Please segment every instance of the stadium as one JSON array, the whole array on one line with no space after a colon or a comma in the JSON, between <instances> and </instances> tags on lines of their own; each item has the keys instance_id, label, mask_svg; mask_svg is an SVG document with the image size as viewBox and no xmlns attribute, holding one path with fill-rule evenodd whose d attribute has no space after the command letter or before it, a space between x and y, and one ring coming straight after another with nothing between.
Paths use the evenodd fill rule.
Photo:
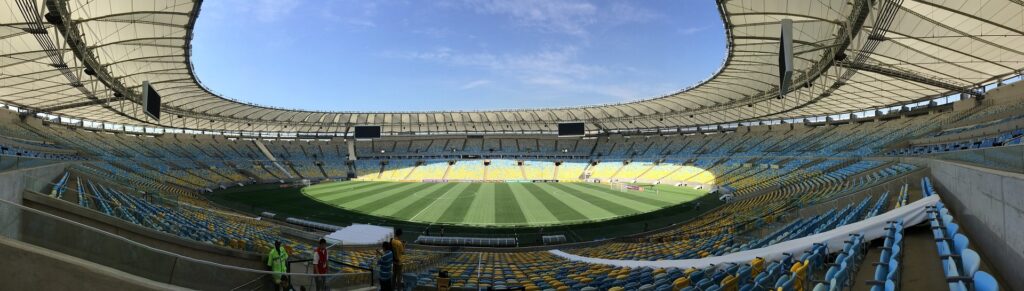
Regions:
<instances>
[{"instance_id":1,"label":"stadium","mask_svg":"<svg viewBox=\"0 0 1024 291\"><path fill-rule=\"evenodd\" d=\"M445 110L319 110L283 108L227 98L196 76L200 61L219 61L194 56L197 19L272 18L266 10L228 17L210 11L229 2L185 0L3 0L7 12L0 12L0 252L3 290L280 290L602 290L1024 290L1024 233L1024 76L1024 2L1013 0L937 1L914 0L712 1L715 22L706 31L724 39L724 59L710 77L666 94L601 104L574 96L569 106L528 106L509 109L467 109L439 101ZM380 53L382 57L449 61L453 53L446 49L434 54ZM522 73L519 67L472 63L508 60L479 57L461 63ZM563 68L559 54L543 54L536 66ZM583 37L575 26L562 26L567 36L543 30L546 38ZM387 108L405 108L398 99L367 98ZM537 21L566 18L536 18L541 9L514 15ZM319 84L332 94L346 95L345 86ZM461 86L465 90L493 82L481 81ZM385 83L402 76L371 76ZM365 29L381 24L349 21ZM494 10L480 9L487 18L496 18ZM270 87L301 86L283 81ZM592 72L581 65L563 69ZM536 29L532 21L513 24Z\"/></svg>"}]
</instances>

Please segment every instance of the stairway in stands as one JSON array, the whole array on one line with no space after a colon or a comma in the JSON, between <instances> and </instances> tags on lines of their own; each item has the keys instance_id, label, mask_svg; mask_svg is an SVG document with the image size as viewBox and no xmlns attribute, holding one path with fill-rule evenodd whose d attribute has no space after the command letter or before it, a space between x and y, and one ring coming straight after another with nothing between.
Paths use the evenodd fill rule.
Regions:
<instances>
[{"instance_id":1,"label":"stairway in stands","mask_svg":"<svg viewBox=\"0 0 1024 291\"><path fill-rule=\"evenodd\" d=\"M444 175L443 173L442 179L447 179L449 173L454 164L450 163L446 166L445 170Z\"/></svg>"},{"instance_id":2,"label":"stairway in stands","mask_svg":"<svg viewBox=\"0 0 1024 291\"><path fill-rule=\"evenodd\" d=\"M271 152L263 143L258 140L253 140L254 143L260 151L267 158L271 161L276 168L282 172L289 178L295 178L292 174L282 166L279 164L277 160Z\"/></svg>"},{"instance_id":3,"label":"stairway in stands","mask_svg":"<svg viewBox=\"0 0 1024 291\"><path fill-rule=\"evenodd\" d=\"M413 174L422 164L418 163L415 165L414 165L412 169L403 177L402 176L402 180L408 180Z\"/></svg>"},{"instance_id":4,"label":"stairway in stands","mask_svg":"<svg viewBox=\"0 0 1024 291\"><path fill-rule=\"evenodd\" d=\"M627 164L620 163L617 168L614 172L609 178L609 180L615 179L626 165Z\"/></svg>"},{"instance_id":5,"label":"stairway in stands","mask_svg":"<svg viewBox=\"0 0 1024 291\"><path fill-rule=\"evenodd\" d=\"M316 166L319 170L321 174L325 177L330 177L324 168L322 162L317 162L319 163L315 163Z\"/></svg>"}]
</instances>

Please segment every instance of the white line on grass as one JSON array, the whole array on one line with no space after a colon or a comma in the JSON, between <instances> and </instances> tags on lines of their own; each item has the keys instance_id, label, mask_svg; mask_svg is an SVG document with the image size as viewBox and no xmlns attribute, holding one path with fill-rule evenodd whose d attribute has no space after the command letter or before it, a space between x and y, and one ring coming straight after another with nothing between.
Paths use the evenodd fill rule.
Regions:
<instances>
[{"instance_id":1,"label":"white line on grass","mask_svg":"<svg viewBox=\"0 0 1024 291\"><path fill-rule=\"evenodd\" d=\"M440 199L440 196L438 199L434 199L428 206L422 209L414 216L413 217L408 219L409 221L413 221L426 210L431 208L437 201L442 200L448 200L446 199ZM453 190L459 187L455 186L450 189L443 194L442 193L442 197L448 194Z\"/></svg>"}]
</instances>

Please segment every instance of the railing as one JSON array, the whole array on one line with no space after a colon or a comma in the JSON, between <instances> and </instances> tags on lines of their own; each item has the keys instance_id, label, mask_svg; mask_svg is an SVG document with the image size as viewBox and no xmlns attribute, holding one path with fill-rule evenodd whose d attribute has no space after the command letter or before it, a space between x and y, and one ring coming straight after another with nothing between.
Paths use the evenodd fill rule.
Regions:
<instances>
[{"instance_id":1,"label":"railing","mask_svg":"<svg viewBox=\"0 0 1024 291\"><path fill-rule=\"evenodd\" d=\"M1012 145L978 149L964 150L933 154L925 157L930 157L942 160L952 161L964 163L986 168L994 169L1016 173L1024 173L1024 145Z\"/></svg>"},{"instance_id":2,"label":"railing","mask_svg":"<svg viewBox=\"0 0 1024 291\"><path fill-rule=\"evenodd\" d=\"M890 199L896 197L901 187L906 184L913 186L918 185L921 178L927 175L927 169L923 168L919 168L912 171L899 174L895 176L853 192L845 193L836 196L824 201L819 201L812 205L797 209L794 219L799 218L807 218L824 213L831 209L840 209L848 205L858 203L866 197L872 197L873 201L886 192L890 193Z\"/></svg>"},{"instance_id":3,"label":"railing","mask_svg":"<svg viewBox=\"0 0 1024 291\"><path fill-rule=\"evenodd\" d=\"M0 155L0 172L35 167L44 165L71 162L68 160L60 160L39 158L35 158L13 155Z\"/></svg>"},{"instance_id":4,"label":"railing","mask_svg":"<svg viewBox=\"0 0 1024 291\"><path fill-rule=\"evenodd\" d=\"M270 278L277 273L271 271L218 263L181 255L144 244L113 233L4 200L0 200L0 234L7 238L20 241L119 270L137 276L151 280L194 289L208 289L267 290L273 288L273 282ZM336 285L369 284L371 280L368 273L337 273L325 275L316 275L305 273L296 273L293 265L292 272L281 274L289 277L296 288L303 286L312 290L312 285L307 284L314 276L327 277L329 282ZM242 265L263 266L265 262L252 262Z\"/></svg>"},{"instance_id":5,"label":"railing","mask_svg":"<svg viewBox=\"0 0 1024 291\"><path fill-rule=\"evenodd\" d=\"M353 275L352 278L348 278L334 277L326 279L327 286L337 285L348 286L356 285L363 283L361 280L367 280L370 286L376 285L373 279L357 278ZM302 259L300 260L289 260L288 263L290 271L300 273L296 270L302 270L301 273L312 274L315 267L312 259ZM330 262L347 267L364 271L364 277L372 277L374 273L374 269L370 268L366 268L350 264L333 259L329 259ZM306 283L311 286L315 285L315 277L308 277L310 281L308 282L295 282L304 285L301 283ZM299 268L294 267L298 263ZM352 280L353 279L362 279L360 280Z\"/></svg>"}]
</instances>

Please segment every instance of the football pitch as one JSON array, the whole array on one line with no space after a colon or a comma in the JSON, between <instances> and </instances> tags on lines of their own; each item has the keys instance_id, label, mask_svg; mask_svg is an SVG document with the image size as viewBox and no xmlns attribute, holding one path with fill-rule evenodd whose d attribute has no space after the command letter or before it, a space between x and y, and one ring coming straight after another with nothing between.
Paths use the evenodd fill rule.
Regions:
<instances>
[{"instance_id":1,"label":"football pitch","mask_svg":"<svg viewBox=\"0 0 1024 291\"><path fill-rule=\"evenodd\" d=\"M443 224L492 227L564 225L606 220L649 212L691 201L705 195L706 191L683 187L659 185L640 191L612 189L607 185L587 183L475 183L459 182L437 183L361 181L346 181L318 184L302 188L303 195L325 204L350 211L399 220L430 224Z\"/></svg>"}]
</instances>

